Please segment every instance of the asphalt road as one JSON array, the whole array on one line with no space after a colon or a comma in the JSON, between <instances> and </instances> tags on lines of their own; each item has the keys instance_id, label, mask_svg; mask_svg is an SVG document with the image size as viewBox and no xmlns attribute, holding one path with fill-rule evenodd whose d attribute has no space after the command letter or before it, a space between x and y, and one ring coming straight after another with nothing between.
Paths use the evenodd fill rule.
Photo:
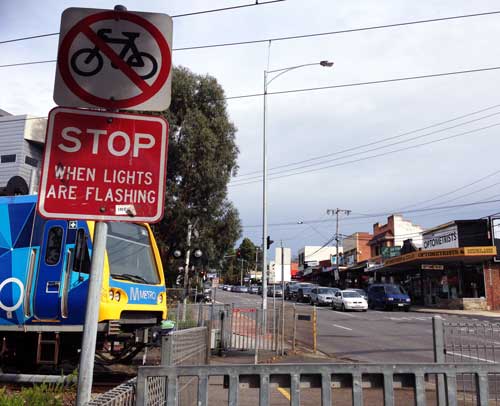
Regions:
<instances>
[{"instance_id":1,"label":"asphalt road","mask_svg":"<svg viewBox=\"0 0 500 406\"><path fill-rule=\"evenodd\" d=\"M362 362L433 362L432 321L433 314L416 312L379 311L371 310L364 312L346 312L334 311L327 307L318 307L318 333L317 340L318 350L333 357L348 360ZM240 305L253 305L260 307L261 297L256 295L228 292L217 289L216 302ZM450 315L440 315L445 321L476 322L481 318ZM311 305L296 303L299 313L301 308L310 309ZM268 307L272 307L272 298L268 298ZM277 298L277 305L281 305L281 298ZM291 306L293 302L286 301L287 306Z\"/></svg>"}]
</instances>

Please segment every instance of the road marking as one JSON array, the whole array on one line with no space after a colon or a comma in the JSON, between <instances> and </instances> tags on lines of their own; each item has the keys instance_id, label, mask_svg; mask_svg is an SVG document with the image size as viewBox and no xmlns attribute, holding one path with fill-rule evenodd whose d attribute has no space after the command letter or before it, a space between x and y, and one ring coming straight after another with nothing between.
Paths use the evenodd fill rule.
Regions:
<instances>
[{"instance_id":1,"label":"road marking","mask_svg":"<svg viewBox=\"0 0 500 406\"><path fill-rule=\"evenodd\" d=\"M459 356L461 357L473 359L490 363L496 364L496 362L495 361L483 358L476 357L462 354L449 351L446 351L446 354L449 354Z\"/></svg>"},{"instance_id":2,"label":"road marking","mask_svg":"<svg viewBox=\"0 0 500 406\"><path fill-rule=\"evenodd\" d=\"M290 394L286 389L279 387L277 388L280 393L289 401L290 401L291 397L290 399Z\"/></svg>"},{"instance_id":3,"label":"road marking","mask_svg":"<svg viewBox=\"0 0 500 406\"><path fill-rule=\"evenodd\" d=\"M351 317L356 317L354 318L358 317L353 314L345 312L335 311L337 310L331 310L334 312L339 314L344 315Z\"/></svg>"},{"instance_id":4,"label":"road marking","mask_svg":"<svg viewBox=\"0 0 500 406\"><path fill-rule=\"evenodd\" d=\"M342 326L335 324L332 325L335 327L336 327L347 330L352 331L352 329L347 327Z\"/></svg>"}]
</instances>

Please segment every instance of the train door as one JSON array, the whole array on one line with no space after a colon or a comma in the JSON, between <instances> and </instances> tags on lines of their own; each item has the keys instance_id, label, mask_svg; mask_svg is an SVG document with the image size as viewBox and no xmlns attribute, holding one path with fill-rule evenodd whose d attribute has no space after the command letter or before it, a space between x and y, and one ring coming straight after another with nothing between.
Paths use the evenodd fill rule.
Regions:
<instances>
[{"instance_id":1,"label":"train door","mask_svg":"<svg viewBox=\"0 0 500 406\"><path fill-rule=\"evenodd\" d=\"M35 318L45 320L55 320L60 318L60 298L61 278L63 271L68 259L64 253L64 247L66 239L67 227L67 221L61 220L49 220L45 224L40 255L39 266L34 294L34 314Z\"/></svg>"}]
</instances>

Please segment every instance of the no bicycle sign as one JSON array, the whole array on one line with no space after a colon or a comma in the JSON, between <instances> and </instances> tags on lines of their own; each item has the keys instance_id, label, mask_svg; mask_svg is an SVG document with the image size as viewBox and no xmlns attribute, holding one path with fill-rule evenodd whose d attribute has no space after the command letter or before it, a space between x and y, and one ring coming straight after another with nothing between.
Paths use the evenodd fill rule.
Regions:
<instances>
[{"instance_id":1,"label":"no bicycle sign","mask_svg":"<svg viewBox=\"0 0 500 406\"><path fill-rule=\"evenodd\" d=\"M57 105L75 107L95 107L114 110L123 109L162 111L169 107L171 86L171 67L172 19L165 14L73 8L68 8L62 15L58 59L54 93L54 100Z\"/></svg>"}]
</instances>

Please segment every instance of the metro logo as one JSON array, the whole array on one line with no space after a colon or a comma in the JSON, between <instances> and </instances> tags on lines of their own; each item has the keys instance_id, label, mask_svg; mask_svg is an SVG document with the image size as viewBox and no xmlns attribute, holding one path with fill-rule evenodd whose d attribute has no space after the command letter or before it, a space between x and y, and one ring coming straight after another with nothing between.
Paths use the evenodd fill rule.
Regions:
<instances>
[{"instance_id":1,"label":"metro logo","mask_svg":"<svg viewBox=\"0 0 500 406\"><path fill-rule=\"evenodd\" d=\"M140 289L139 287L131 287L129 296L131 301L156 301L157 295L156 291Z\"/></svg>"}]
</instances>

